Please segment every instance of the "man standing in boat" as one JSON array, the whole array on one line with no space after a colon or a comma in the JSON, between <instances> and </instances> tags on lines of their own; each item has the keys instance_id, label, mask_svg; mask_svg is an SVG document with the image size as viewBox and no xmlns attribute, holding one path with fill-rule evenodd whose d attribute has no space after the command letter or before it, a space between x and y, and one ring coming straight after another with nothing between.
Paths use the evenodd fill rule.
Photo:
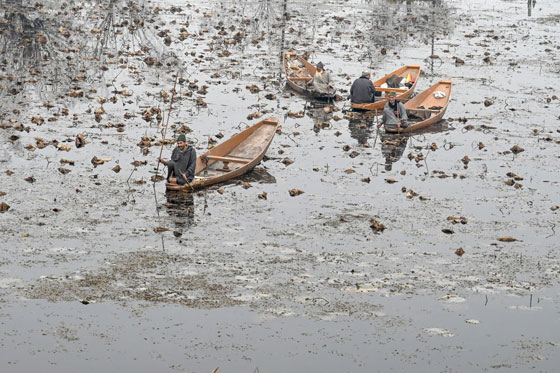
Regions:
<instances>
[{"instance_id":1,"label":"man standing in boat","mask_svg":"<svg viewBox=\"0 0 560 373\"><path fill-rule=\"evenodd\" d=\"M331 76L329 72L325 71L323 63L319 62L316 66L316 72L312 80L308 84L312 87L315 92L322 94L330 94L334 93L333 85L332 87L331 82Z\"/></svg>"},{"instance_id":2,"label":"man standing in boat","mask_svg":"<svg viewBox=\"0 0 560 373\"><path fill-rule=\"evenodd\" d=\"M184 134L180 134L177 139L177 147L173 150L170 161L166 161L159 157L159 162L162 163L168 167L168 174L167 178L168 182L174 182L180 185L192 182L194 175L196 164L196 152L194 148L186 143L186 138Z\"/></svg>"},{"instance_id":3,"label":"man standing in boat","mask_svg":"<svg viewBox=\"0 0 560 373\"><path fill-rule=\"evenodd\" d=\"M360 78L356 79L353 83L350 90L350 95L351 103L362 104L375 102L376 91L374 86L370 79L371 75L369 71L363 71Z\"/></svg>"},{"instance_id":4,"label":"man standing in boat","mask_svg":"<svg viewBox=\"0 0 560 373\"><path fill-rule=\"evenodd\" d=\"M399 129L408 127L407 121L408 119L405 107L400 101L396 100L396 92L389 92L388 95L389 100L384 107L382 121L377 125L378 129L382 124L386 127Z\"/></svg>"}]
</instances>

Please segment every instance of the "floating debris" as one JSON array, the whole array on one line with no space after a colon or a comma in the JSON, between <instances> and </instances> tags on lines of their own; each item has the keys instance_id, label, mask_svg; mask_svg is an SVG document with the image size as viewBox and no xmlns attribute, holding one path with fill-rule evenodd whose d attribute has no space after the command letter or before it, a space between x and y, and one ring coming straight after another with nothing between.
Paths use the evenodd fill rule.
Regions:
<instances>
[{"instance_id":1,"label":"floating debris","mask_svg":"<svg viewBox=\"0 0 560 373\"><path fill-rule=\"evenodd\" d=\"M510 236L505 236L503 237L499 237L497 240L501 242L512 242L519 241L515 238Z\"/></svg>"},{"instance_id":2,"label":"floating debris","mask_svg":"<svg viewBox=\"0 0 560 373\"><path fill-rule=\"evenodd\" d=\"M456 255L458 256L462 256L465 252L463 248L458 248L455 252Z\"/></svg>"},{"instance_id":3,"label":"floating debris","mask_svg":"<svg viewBox=\"0 0 560 373\"><path fill-rule=\"evenodd\" d=\"M290 190L289 191L289 195L293 197L296 196L300 195L304 193L304 191L299 189L292 189Z\"/></svg>"},{"instance_id":4,"label":"floating debris","mask_svg":"<svg viewBox=\"0 0 560 373\"><path fill-rule=\"evenodd\" d=\"M0 213L2 213L8 211L10 208L10 206L4 202L0 203Z\"/></svg>"},{"instance_id":5,"label":"floating debris","mask_svg":"<svg viewBox=\"0 0 560 373\"><path fill-rule=\"evenodd\" d=\"M381 232L385 230L387 228L377 220L374 218L370 218L370 226L375 233Z\"/></svg>"}]
</instances>

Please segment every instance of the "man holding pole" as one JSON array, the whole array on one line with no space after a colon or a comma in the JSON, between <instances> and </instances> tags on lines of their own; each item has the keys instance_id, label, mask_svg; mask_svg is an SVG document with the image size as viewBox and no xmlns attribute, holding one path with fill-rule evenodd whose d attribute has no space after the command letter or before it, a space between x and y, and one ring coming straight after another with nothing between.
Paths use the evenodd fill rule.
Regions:
<instances>
[{"instance_id":1,"label":"man holding pole","mask_svg":"<svg viewBox=\"0 0 560 373\"><path fill-rule=\"evenodd\" d=\"M170 161L165 161L160 156L159 161L168 167L168 173L167 180L172 183L174 182L180 185L192 182L194 175L196 164L196 152L194 148L186 143L186 138L184 134L180 134L177 139L177 147L173 150Z\"/></svg>"}]
</instances>

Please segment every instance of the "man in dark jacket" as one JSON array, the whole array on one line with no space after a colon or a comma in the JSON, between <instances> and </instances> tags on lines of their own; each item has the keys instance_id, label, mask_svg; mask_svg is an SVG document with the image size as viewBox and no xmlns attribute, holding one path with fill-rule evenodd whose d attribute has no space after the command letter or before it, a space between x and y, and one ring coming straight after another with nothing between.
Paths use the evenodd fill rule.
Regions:
<instances>
[{"instance_id":1,"label":"man in dark jacket","mask_svg":"<svg viewBox=\"0 0 560 373\"><path fill-rule=\"evenodd\" d=\"M177 184L182 185L190 182L194 179L194 175L196 164L196 150L191 146L187 145L185 135L181 134L177 139L177 147L173 150L170 161L166 161L159 157L159 162L162 163L168 167L168 173L167 180L172 182L171 178L175 178Z\"/></svg>"},{"instance_id":2,"label":"man in dark jacket","mask_svg":"<svg viewBox=\"0 0 560 373\"><path fill-rule=\"evenodd\" d=\"M368 71L363 71L360 78L356 79L353 83L350 90L350 98L352 103L362 104L363 103L371 103L375 102L375 97L376 93L375 88L373 84L370 79L372 77Z\"/></svg>"}]
</instances>

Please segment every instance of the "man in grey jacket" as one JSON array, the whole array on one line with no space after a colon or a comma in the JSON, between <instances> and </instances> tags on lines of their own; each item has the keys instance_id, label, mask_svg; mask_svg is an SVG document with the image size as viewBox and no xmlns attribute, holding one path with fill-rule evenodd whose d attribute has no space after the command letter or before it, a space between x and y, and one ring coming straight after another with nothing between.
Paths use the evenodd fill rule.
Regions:
<instances>
[{"instance_id":1,"label":"man in grey jacket","mask_svg":"<svg viewBox=\"0 0 560 373\"><path fill-rule=\"evenodd\" d=\"M167 179L169 182L173 182L172 178L175 178L177 184L182 185L190 182L194 179L194 175L196 164L196 153L195 149L187 144L185 135L182 134L177 137L177 147L173 150L170 161L166 161L159 157L159 162L162 163L168 167L168 174Z\"/></svg>"},{"instance_id":2,"label":"man in grey jacket","mask_svg":"<svg viewBox=\"0 0 560 373\"><path fill-rule=\"evenodd\" d=\"M372 75L367 71L363 71L361 77L355 80L352 85L350 91L350 98L352 103L362 104L363 103L371 103L375 102L375 97L376 91L374 86L370 79Z\"/></svg>"},{"instance_id":3,"label":"man in grey jacket","mask_svg":"<svg viewBox=\"0 0 560 373\"><path fill-rule=\"evenodd\" d=\"M408 127L407 121L408 119L407 115L406 110L403 104L396 99L396 92L389 92L388 95L389 100L384 107L382 120L377 126L378 128L384 125L387 127L399 129Z\"/></svg>"},{"instance_id":4,"label":"man in grey jacket","mask_svg":"<svg viewBox=\"0 0 560 373\"><path fill-rule=\"evenodd\" d=\"M324 69L324 66L322 62L319 62L316 67L316 71L315 75L309 84L315 92L322 94L331 94L335 92L333 87L330 73Z\"/></svg>"}]
</instances>

